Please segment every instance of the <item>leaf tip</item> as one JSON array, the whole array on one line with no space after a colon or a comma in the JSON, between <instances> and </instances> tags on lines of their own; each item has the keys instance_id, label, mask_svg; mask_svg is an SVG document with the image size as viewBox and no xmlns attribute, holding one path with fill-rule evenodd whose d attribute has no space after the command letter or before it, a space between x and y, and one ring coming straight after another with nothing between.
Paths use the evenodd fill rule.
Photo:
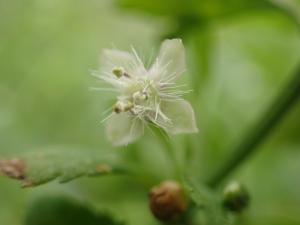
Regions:
<instances>
[{"instance_id":1,"label":"leaf tip","mask_svg":"<svg viewBox=\"0 0 300 225\"><path fill-rule=\"evenodd\" d=\"M26 175L26 165L24 161L16 158L17 159L5 160L0 160L0 175L6 176L10 178L21 180L25 179Z\"/></svg>"}]
</instances>

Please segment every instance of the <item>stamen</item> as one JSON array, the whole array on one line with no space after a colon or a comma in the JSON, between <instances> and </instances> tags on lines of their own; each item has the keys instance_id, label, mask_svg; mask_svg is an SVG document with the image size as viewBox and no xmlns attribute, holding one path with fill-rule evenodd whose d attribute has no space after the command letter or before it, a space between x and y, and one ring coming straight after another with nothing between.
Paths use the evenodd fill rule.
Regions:
<instances>
[{"instance_id":1,"label":"stamen","mask_svg":"<svg viewBox=\"0 0 300 225\"><path fill-rule=\"evenodd\" d=\"M131 76L126 72L125 71L123 67L117 67L113 68L112 72L117 78L121 78L123 76L127 78L131 78Z\"/></svg>"},{"instance_id":2,"label":"stamen","mask_svg":"<svg viewBox=\"0 0 300 225\"><path fill-rule=\"evenodd\" d=\"M124 77L131 78L131 77L128 73L124 72L123 75Z\"/></svg>"},{"instance_id":3,"label":"stamen","mask_svg":"<svg viewBox=\"0 0 300 225\"><path fill-rule=\"evenodd\" d=\"M143 101L147 100L149 96L147 92L145 91L137 91L139 92L135 92L132 96L135 101Z\"/></svg>"},{"instance_id":4,"label":"stamen","mask_svg":"<svg viewBox=\"0 0 300 225\"><path fill-rule=\"evenodd\" d=\"M117 68L113 68L112 73L118 78L122 77L124 74L124 69L121 67L115 67Z\"/></svg>"},{"instance_id":5,"label":"stamen","mask_svg":"<svg viewBox=\"0 0 300 225\"><path fill-rule=\"evenodd\" d=\"M117 101L117 103L115 105L113 111L114 109L114 112L118 114L122 112L126 112L133 108L133 104L129 101Z\"/></svg>"}]
</instances>

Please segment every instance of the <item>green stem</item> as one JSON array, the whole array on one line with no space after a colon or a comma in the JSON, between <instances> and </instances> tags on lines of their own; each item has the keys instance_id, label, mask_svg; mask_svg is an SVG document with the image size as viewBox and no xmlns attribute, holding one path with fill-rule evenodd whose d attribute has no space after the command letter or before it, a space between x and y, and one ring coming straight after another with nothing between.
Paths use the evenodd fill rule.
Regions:
<instances>
[{"instance_id":1,"label":"green stem","mask_svg":"<svg viewBox=\"0 0 300 225\"><path fill-rule=\"evenodd\" d=\"M259 145L264 141L279 122L296 103L300 96L300 69L299 67L295 74L290 81L282 90L274 101L259 120L250 132L245 138L236 148L233 152L231 157L222 165L213 177L209 180L208 184L212 187L216 187L220 183L231 173L247 159L257 150Z\"/></svg>"},{"instance_id":2,"label":"green stem","mask_svg":"<svg viewBox=\"0 0 300 225\"><path fill-rule=\"evenodd\" d=\"M176 178L180 180L181 180L182 176L182 174L179 163L177 160L176 155L174 151L173 147L170 141L167 133L163 130L159 128L153 127L153 130L156 131L157 136L159 137L164 149L166 150L167 156L169 159L171 164L172 164Z\"/></svg>"},{"instance_id":3,"label":"green stem","mask_svg":"<svg viewBox=\"0 0 300 225\"><path fill-rule=\"evenodd\" d=\"M171 143L170 144L170 140L163 137L162 140L164 142L165 148L167 151L169 157L172 162L174 168L175 176L180 182L182 179L182 175L181 168L175 154L174 149Z\"/></svg>"}]
</instances>

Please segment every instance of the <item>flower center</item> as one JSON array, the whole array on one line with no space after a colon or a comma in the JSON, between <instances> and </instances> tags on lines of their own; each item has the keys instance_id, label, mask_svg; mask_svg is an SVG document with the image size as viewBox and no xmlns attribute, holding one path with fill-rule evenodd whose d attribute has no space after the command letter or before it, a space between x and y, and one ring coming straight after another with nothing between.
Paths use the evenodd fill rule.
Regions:
<instances>
[{"instance_id":1,"label":"flower center","mask_svg":"<svg viewBox=\"0 0 300 225\"><path fill-rule=\"evenodd\" d=\"M132 97L134 102L136 103L146 101L144 100L148 100L149 96L149 93L148 92L143 90L144 91L138 91L134 93L133 93Z\"/></svg>"},{"instance_id":2,"label":"flower center","mask_svg":"<svg viewBox=\"0 0 300 225\"><path fill-rule=\"evenodd\" d=\"M113 109L115 113L130 112L135 115L144 116L146 112L153 111L156 107L155 103L157 99L156 93L157 93L155 86L153 85L153 81L149 79L145 76L138 77L132 76L125 71L122 67L117 67L112 70L112 72L116 77L120 79L123 77L128 78L123 81L128 82L128 86L118 100L115 105Z\"/></svg>"}]
</instances>

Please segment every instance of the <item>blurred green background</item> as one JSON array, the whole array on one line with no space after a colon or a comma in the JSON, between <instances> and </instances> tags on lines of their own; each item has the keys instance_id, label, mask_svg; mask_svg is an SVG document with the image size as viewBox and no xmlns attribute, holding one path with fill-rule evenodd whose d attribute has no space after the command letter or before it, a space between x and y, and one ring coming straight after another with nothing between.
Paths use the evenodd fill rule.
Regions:
<instances>
[{"instance_id":1,"label":"blurred green background","mask_svg":"<svg viewBox=\"0 0 300 225\"><path fill-rule=\"evenodd\" d=\"M199 1L187 0L154 0L150 1L126 0L113 1L105 0L0 0L0 152L1 156L16 155L29 151L40 151L57 146L85 149L101 153L108 151L119 152L126 161L145 174L145 183L141 185L127 177L83 178L64 185L53 183L31 189L21 189L15 181L0 177L0 225L21 225L24 220L26 209L36 197L57 193L70 195L89 203L94 207L111 211L120 219L134 225L157 223L148 210L147 193L150 187L171 176L167 160L156 138L149 134L136 143L125 149L114 149L106 139L101 114L109 105L109 100L100 92L90 92L88 87L97 86L97 81L90 76L91 70L97 69L100 50L114 46L126 50L133 44L146 59L150 57L164 37L181 37L186 47L188 67L185 79L195 91L187 97L195 108L200 134L189 137L192 143L191 158L198 159L190 162L190 173L204 181L215 171L218 166L231 152L232 146L243 138L245 133L253 124L288 80L300 62L300 28L298 24L300 12L299 1L206 0ZM248 188L252 196L251 207L240 219L239 224L300 225L300 107L298 103L262 146L258 153L252 157L232 176L242 181ZM175 140L177 157L183 158L186 137L181 136Z\"/></svg>"}]
</instances>

